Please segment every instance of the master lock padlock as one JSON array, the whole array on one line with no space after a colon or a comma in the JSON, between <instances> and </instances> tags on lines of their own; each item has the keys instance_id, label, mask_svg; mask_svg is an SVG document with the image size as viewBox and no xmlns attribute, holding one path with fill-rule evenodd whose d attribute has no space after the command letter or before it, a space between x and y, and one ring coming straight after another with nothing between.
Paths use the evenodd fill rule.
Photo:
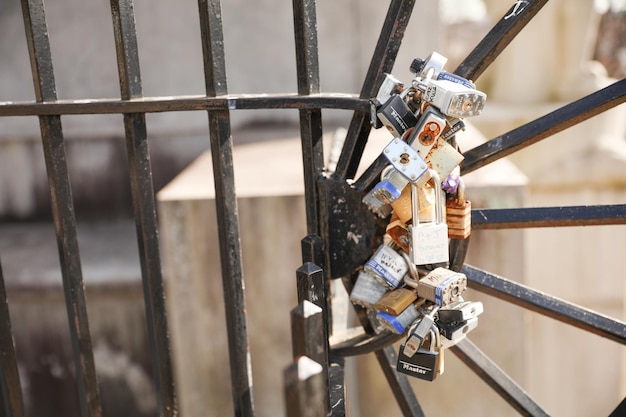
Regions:
<instances>
[{"instance_id":1,"label":"master lock padlock","mask_svg":"<svg viewBox=\"0 0 626 417\"><path fill-rule=\"evenodd\" d=\"M404 343L400 348L396 368L398 372L424 380L428 381L432 381L439 375L443 373L443 355L444 351L441 348L441 341L439 331L434 323L428 336L422 345L413 356L409 357L404 354Z\"/></svg>"},{"instance_id":2,"label":"master lock padlock","mask_svg":"<svg viewBox=\"0 0 626 417\"><path fill-rule=\"evenodd\" d=\"M409 227L410 255L412 262L416 265L422 265L444 263L449 263L448 240L448 228L444 218L444 211L440 178L434 170L430 170L431 180L435 190L435 221L431 222L420 222L418 210L419 204L419 193L418 186L412 182L411 187L411 201L413 224Z\"/></svg>"}]
</instances>

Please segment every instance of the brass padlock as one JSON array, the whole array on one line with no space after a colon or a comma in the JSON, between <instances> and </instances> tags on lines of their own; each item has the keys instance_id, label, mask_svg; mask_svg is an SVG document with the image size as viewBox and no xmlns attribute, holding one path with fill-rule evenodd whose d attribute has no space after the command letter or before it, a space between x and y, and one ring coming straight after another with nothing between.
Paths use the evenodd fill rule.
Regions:
<instances>
[{"instance_id":1,"label":"brass padlock","mask_svg":"<svg viewBox=\"0 0 626 417\"><path fill-rule=\"evenodd\" d=\"M423 186L418 188L419 197L418 198L419 207L418 208L420 221L433 221L435 217L435 191L430 182L428 182ZM393 211L403 223L407 224L412 221L412 201L411 197L412 187L407 185L402 191L398 199L391 204Z\"/></svg>"},{"instance_id":2,"label":"brass padlock","mask_svg":"<svg viewBox=\"0 0 626 417\"><path fill-rule=\"evenodd\" d=\"M375 307L378 311L382 311L397 316L405 309L417 299L417 295L415 291L411 289L403 287L390 291L385 294L375 303Z\"/></svg>"},{"instance_id":3,"label":"brass padlock","mask_svg":"<svg viewBox=\"0 0 626 417\"><path fill-rule=\"evenodd\" d=\"M446 221L448 225L448 237L452 239L465 239L471 235L471 202L465 198L465 186L462 178L459 178L459 182L457 192L457 197L454 199L448 199L446 202Z\"/></svg>"},{"instance_id":4,"label":"brass padlock","mask_svg":"<svg viewBox=\"0 0 626 417\"><path fill-rule=\"evenodd\" d=\"M407 225L399 219L399 217L393 212L389 223L386 228L386 233L400 249L407 253L409 252L409 242Z\"/></svg>"}]
</instances>

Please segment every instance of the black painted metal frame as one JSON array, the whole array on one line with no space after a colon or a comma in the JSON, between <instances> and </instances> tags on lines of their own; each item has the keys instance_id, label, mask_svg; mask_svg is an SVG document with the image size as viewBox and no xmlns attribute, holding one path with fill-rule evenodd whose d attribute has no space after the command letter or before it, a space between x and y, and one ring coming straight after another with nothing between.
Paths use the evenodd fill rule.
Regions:
<instances>
[{"instance_id":1,"label":"black painted metal frame","mask_svg":"<svg viewBox=\"0 0 626 417\"><path fill-rule=\"evenodd\" d=\"M289 395L287 408L303 416L312 401L323 401L318 414L346 415L343 387L343 357L374 352L405 416L425 415L405 376L395 372L396 353L390 345L399 337L386 333L377 334L364 311L356 309L364 332L329 345L329 332L332 316L327 289L331 278L341 278L349 292L353 281L352 274L370 252L381 231L373 216L362 216L353 227L367 238L368 243L358 247L348 246L335 231L347 217L359 213L362 193L374 185L385 163L381 157L369 166L359 178L354 178L370 132L368 99L375 95L384 73L391 70L415 4L415 0L392 0L360 94L320 94L315 0L293 0L298 94L234 96L228 95L220 0L198 0L206 96L143 97L132 0L110 0L120 83L120 99L57 100L54 75L43 0L21 0L34 84L36 102L0 102L0 116L39 116L68 314L82 417L100 417L102 411L87 317L72 195L67 171L61 115L123 113L133 203L141 265L155 385L160 416L177 416L160 262L155 203L146 128L145 112L207 111L214 172L222 270L227 323L235 416L254 416L250 369L237 204L234 185L230 111L241 109L296 109L300 111L308 233L302 242L303 266L297 271L299 307L292 314L294 358L305 354L321 364L323 377L305 388L324 391L324 395ZM465 272L471 287L625 345L626 338L625 324L528 288L463 263L469 241L451 241L451 268ZM612 85L466 152L461 172L468 173L626 101L626 79ZM626 224L626 204L607 206L473 210L472 219L476 229ZM548 1L546 0L517 1L454 72L464 77L475 80ZM523 415L540 416L547 415L528 395L468 339L452 348L459 358ZM24 410L3 277L0 270L0 410L9 417L23 417ZM322 109L352 109L354 113L336 169L330 174L324 169L322 142ZM288 381L298 372L290 370ZM299 360L297 366L312 366ZM625 407L622 402L612 415Z\"/></svg>"}]
</instances>

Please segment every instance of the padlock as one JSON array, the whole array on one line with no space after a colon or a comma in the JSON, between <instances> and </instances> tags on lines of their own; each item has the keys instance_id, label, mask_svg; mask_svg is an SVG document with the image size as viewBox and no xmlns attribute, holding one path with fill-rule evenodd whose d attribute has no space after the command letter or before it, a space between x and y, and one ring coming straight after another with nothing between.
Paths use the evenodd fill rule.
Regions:
<instances>
[{"instance_id":1,"label":"padlock","mask_svg":"<svg viewBox=\"0 0 626 417\"><path fill-rule=\"evenodd\" d=\"M429 167L437 172L439 178L446 179L452 172L462 161L464 157L458 150L441 137L439 137L429 152L423 159L428 163Z\"/></svg>"},{"instance_id":2,"label":"padlock","mask_svg":"<svg viewBox=\"0 0 626 417\"><path fill-rule=\"evenodd\" d=\"M354 286L350 294L350 299L352 303L367 308L372 308L377 301L388 291L389 287L378 279L363 270L360 271Z\"/></svg>"},{"instance_id":3,"label":"padlock","mask_svg":"<svg viewBox=\"0 0 626 417\"><path fill-rule=\"evenodd\" d=\"M435 189L431 186L432 180L423 186L418 187L419 196L418 194L420 221L435 221ZM391 203L393 211L403 223L408 224L412 221L412 201L411 197L412 187L405 187L402 191L400 196L395 202Z\"/></svg>"},{"instance_id":4,"label":"padlock","mask_svg":"<svg viewBox=\"0 0 626 417\"><path fill-rule=\"evenodd\" d=\"M448 237L455 239L465 239L471 235L471 202L465 198L465 185L461 177L458 180L457 197L454 199L448 199L446 202L446 222L448 225Z\"/></svg>"},{"instance_id":5,"label":"padlock","mask_svg":"<svg viewBox=\"0 0 626 417\"><path fill-rule=\"evenodd\" d=\"M446 268L438 267L433 270L418 281L417 292L419 297L425 298L438 306L445 306L454 302L461 296L467 285L467 279L464 273L452 271Z\"/></svg>"},{"instance_id":6,"label":"padlock","mask_svg":"<svg viewBox=\"0 0 626 417\"><path fill-rule=\"evenodd\" d=\"M396 334L403 334L410 325L416 320L419 315L418 308L413 304L411 304L403 310L400 314L394 315L383 311L379 311L376 316L380 324L385 328Z\"/></svg>"},{"instance_id":7,"label":"padlock","mask_svg":"<svg viewBox=\"0 0 626 417\"><path fill-rule=\"evenodd\" d=\"M392 243L383 243L368 260L364 265L364 270L380 280L391 288L397 288L401 283L409 268L404 258L395 250L389 245Z\"/></svg>"},{"instance_id":8,"label":"padlock","mask_svg":"<svg viewBox=\"0 0 626 417\"><path fill-rule=\"evenodd\" d=\"M403 287L386 292L375 304L375 308L379 311L382 311L397 316L405 309L417 299L417 295L415 291L409 288Z\"/></svg>"},{"instance_id":9,"label":"padlock","mask_svg":"<svg viewBox=\"0 0 626 417\"><path fill-rule=\"evenodd\" d=\"M391 213L392 209L391 204L399 198L403 189L408 185L409 181L406 177L396 172L392 165L385 167L381 174L381 181L371 190L366 194L362 200L365 205L375 214L384 219Z\"/></svg>"},{"instance_id":10,"label":"padlock","mask_svg":"<svg viewBox=\"0 0 626 417\"><path fill-rule=\"evenodd\" d=\"M406 178L411 183L423 184L429 179L428 175L429 169L427 164L417 150L412 147L406 142L399 137L395 137L383 150L382 153L398 173Z\"/></svg>"},{"instance_id":11,"label":"padlock","mask_svg":"<svg viewBox=\"0 0 626 417\"><path fill-rule=\"evenodd\" d=\"M460 322L438 323L438 327L442 336L444 336L442 343L442 347L447 348L453 346L465 338L468 333L477 327L478 323L478 317L476 317Z\"/></svg>"},{"instance_id":12,"label":"padlock","mask_svg":"<svg viewBox=\"0 0 626 417\"><path fill-rule=\"evenodd\" d=\"M483 303L479 301L457 301L459 302L454 302L444 307L440 308L438 318L440 322L460 322L475 318L483 313Z\"/></svg>"},{"instance_id":13,"label":"padlock","mask_svg":"<svg viewBox=\"0 0 626 417\"><path fill-rule=\"evenodd\" d=\"M386 228L386 232L398 247L402 250L407 253L409 252L409 240L407 227L405 223L400 220L395 212L393 212L390 221Z\"/></svg>"},{"instance_id":14,"label":"padlock","mask_svg":"<svg viewBox=\"0 0 626 417\"><path fill-rule=\"evenodd\" d=\"M387 129L391 132L394 137L400 137L409 129L415 126L418 121L417 118L403 99L403 96L397 94L391 96L380 108L376 110L377 117Z\"/></svg>"},{"instance_id":15,"label":"padlock","mask_svg":"<svg viewBox=\"0 0 626 417\"><path fill-rule=\"evenodd\" d=\"M439 138L446 127L447 123L443 115L433 106L428 106L419 119L413 131L408 138L407 141L419 154L422 158L426 158L431 149Z\"/></svg>"},{"instance_id":16,"label":"padlock","mask_svg":"<svg viewBox=\"0 0 626 417\"><path fill-rule=\"evenodd\" d=\"M439 332L434 325L430 331L428 336L422 345L413 356L409 357L404 354L404 346L401 346L398 355L396 370L404 374L428 381L433 381L439 375L443 374L443 351L441 348L441 342Z\"/></svg>"},{"instance_id":17,"label":"padlock","mask_svg":"<svg viewBox=\"0 0 626 417\"><path fill-rule=\"evenodd\" d=\"M411 357L416 353L418 349L422 344L424 340L431 330L433 325L435 324L435 315L439 307L435 306L430 312L424 315L419 319L414 322L409 331L409 335L403 345L403 351L406 356Z\"/></svg>"},{"instance_id":18,"label":"padlock","mask_svg":"<svg viewBox=\"0 0 626 417\"><path fill-rule=\"evenodd\" d=\"M443 218L444 215L439 176L431 169L431 177L435 191L435 222L420 223L418 210L419 204L419 191L416 185L412 183L412 205L413 223L410 227L409 231L410 243L410 254L413 264L418 265L445 263L449 263L448 240L447 224Z\"/></svg>"}]
</instances>

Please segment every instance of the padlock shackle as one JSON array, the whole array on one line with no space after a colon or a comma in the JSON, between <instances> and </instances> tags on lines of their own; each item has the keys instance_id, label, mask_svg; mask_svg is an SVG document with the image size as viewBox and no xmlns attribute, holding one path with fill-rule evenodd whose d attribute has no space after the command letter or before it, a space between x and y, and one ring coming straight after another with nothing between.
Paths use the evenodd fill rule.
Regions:
<instances>
[{"instance_id":1,"label":"padlock shackle","mask_svg":"<svg viewBox=\"0 0 626 417\"><path fill-rule=\"evenodd\" d=\"M443 223L443 218L442 193L440 177L435 170L429 169L430 178L426 183L432 180L435 193L435 223L439 224ZM416 183L411 183L411 206L413 222L413 227L419 225L419 188Z\"/></svg>"}]
</instances>

